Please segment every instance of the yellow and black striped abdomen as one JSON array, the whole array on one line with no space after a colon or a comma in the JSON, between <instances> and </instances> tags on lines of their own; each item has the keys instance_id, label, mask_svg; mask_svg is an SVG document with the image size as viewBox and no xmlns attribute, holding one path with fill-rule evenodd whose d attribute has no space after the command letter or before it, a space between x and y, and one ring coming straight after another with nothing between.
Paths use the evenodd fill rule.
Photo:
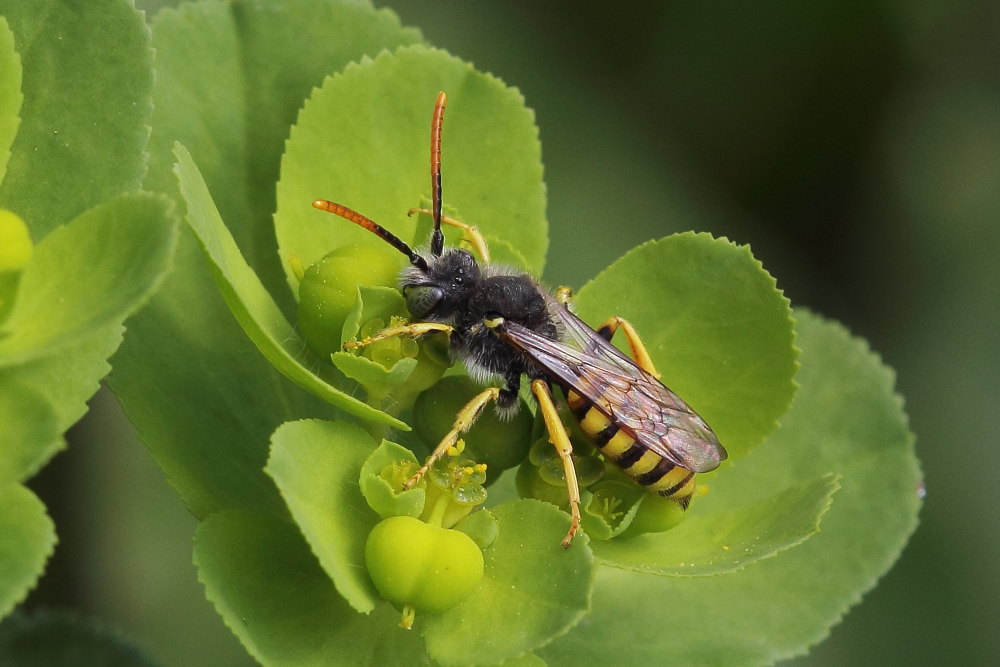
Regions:
<instances>
[{"instance_id":1,"label":"yellow and black striped abdomen","mask_svg":"<svg viewBox=\"0 0 1000 667\"><path fill-rule=\"evenodd\" d=\"M694 473L669 461L638 442L632 433L616 424L588 400L573 390L567 390L566 399L571 411L579 422L582 430L606 458L617 465L628 475L652 492L676 501L686 509L695 489Z\"/></svg>"}]
</instances>

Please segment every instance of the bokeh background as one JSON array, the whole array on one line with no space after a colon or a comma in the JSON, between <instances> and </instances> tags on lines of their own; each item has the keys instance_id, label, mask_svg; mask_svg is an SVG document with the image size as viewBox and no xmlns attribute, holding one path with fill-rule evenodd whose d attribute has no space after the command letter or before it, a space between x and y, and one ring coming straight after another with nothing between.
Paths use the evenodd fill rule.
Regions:
<instances>
[{"instance_id":1,"label":"bokeh background","mask_svg":"<svg viewBox=\"0 0 1000 667\"><path fill-rule=\"evenodd\" d=\"M397 0L385 3L430 41L519 87L537 113L543 145L552 240L545 280L577 287L627 250L646 240L693 228L749 244L795 304L835 318L866 339L896 371L926 473L927 493L921 525L895 568L801 664L995 664L1000 654L1000 450L997 436L1000 410L1000 3L887 0L775 0L767 3L675 2ZM164 665L239 665L251 662L205 600L190 559L194 523L105 391L95 398L89 415L70 432L70 446L33 483L55 518L61 544L29 606L64 606L102 618ZM136 1L147 11L176 2Z\"/></svg>"}]
</instances>

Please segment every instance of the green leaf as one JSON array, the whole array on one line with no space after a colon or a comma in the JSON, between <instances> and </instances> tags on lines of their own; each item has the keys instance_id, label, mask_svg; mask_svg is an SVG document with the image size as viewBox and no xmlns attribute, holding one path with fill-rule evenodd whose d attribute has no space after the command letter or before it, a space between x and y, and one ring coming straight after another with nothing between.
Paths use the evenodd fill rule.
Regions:
<instances>
[{"instance_id":1,"label":"green leaf","mask_svg":"<svg viewBox=\"0 0 1000 667\"><path fill-rule=\"evenodd\" d=\"M106 202L121 191L136 189L144 172L144 147L148 132L152 77L148 30L141 15L127 0L100 0L79 7L52 1L38 3L0 2L0 10L10 31L0 29L0 161L7 172L0 188L0 202L25 218L38 245L20 284L17 317L6 323L0 351L4 380L49 403L58 431L65 430L85 412L85 403L109 369L107 358L121 342L121 322L144 301L165 272L175 222L165 214L165 202L142 195ZM30 463L17 474L30 474L61 445L47 434L31 445ZM25 434L41 425L7 421L3 430ZM123 273L120 252L133 253ZM75 217L57 236L46 234ZM19 107L24 118L16 121Z\"/></svg>"},{"instance_id":2,"label":"green leaf","mask_svg":"<svg viewBox=\"0 0 1000 667\"><path fill-rule=\"evenodd\" d=\"M849 336L842 327L797 311L799 340L802 350L798 392L779 429L732 470L732 474L715 478L711 494L699 501L708 505L716 494L741 496L750 503L780 488L829 471L840 475L842 487L821 525L821 532L797 547L738 572L724 576L701 578L665 578L602 567L596 582L592 615L587 631L574 630L538 653L551 664L577 664L581 661L632 664L663 662L729 664L765 663L799 654L826 636L829 629L893 564L916 524L921 476L914 454L913 443L898 396L893 393L892 374L862 342ZM642 641L619 641L621 637L640 637Z\"/></svg>"},{"instance_id":3,"label":"green leaf","mask_svg":"<svg viewBox=\"0 0 1000 667\"><path fill-rule=\"evenodd\" d=\"M404 383L412 374L417 364L417 360L413 358L405 358L398 360L389 370L378 362L348 352L337 352L332 355L332 362L345 376L357 382L367 390L369 398L377 391L381 393Z\"/></svg>"},{"instance_id":4,"label":"green leaf","mask_svg":"<svg viewBox=\"0 0 1000 667\"><path fill-rule=\"evenodd\" d=\"M19 298L0 338L0 366L4 369L0 390L6 395L1 443L4 454L0 479L26 479L63 445L60 434L84 413L86 400L98 389L98 382L108 371L107 358L121 342L121 323L149 297L166 273L174 242L176 225L167 200L156 195L125 195L93 208L39 242L23 276ZM88 278L80 280L80 272L85 271Z\"/></svg>"},{"instance_id":5,"label":"green leaf","mask_svg":"<svg viewBox=\"0 0 1000 667\"><path fill-rule=\"evenodd\" d=\"M376 447L370 435L354 425L316 420L304 420L284 424L274 432L266 472L274 479L295 521L323 568L332 580L341 596L358 612L368 613L373 610L378 597L365 568L365 539L379 519L358 490L358 479L362 466Z\"/></svg>"},{"instance_id":6,"label":"green leaf","mask_svg":"<svg viewBox=\"0 0 1000 667\"><path fill-rule=\"evenodd\" d=\"M182 142L195 158L240 248L269 290L285 306L292 295L277 291L285 285L277 254L272 217L279 162L289 130L304 100L325 76L364 56L421 39L418 31L400 26L397 16L386 10L375 11L368 2L331 2L312 0L286 0L278 4L267 0L251 0L240 2L196 2L160 11L153 22L156 61L155 108L150 145L150 171L146 187L176 193L172 172L174 141Z\"/></svg>"},{"instance_id":7,"label":"green leaf","mask_svg":"<svg viewBox=\"0 0 1000 667\"><path fill-rule=\"evenodd\" d=\"M155 107L147 188L178 194L172 149L176 139L185 143L196 157L238 241L276 298L290 305L285 281L275 251L271 205L257 205L262 198L272 200L284 140L302 102L323 76L366 54L419 38L415 31L400 28L396 16L363 3L290 0L280 3L262 1L189 3L159 12L153 24L156 59ZM173 272L148 308L130 322L128 338L116 358L111 384L151 452L192 511L202 517L222 508L245 507L283 514L283 506L271 480L263 472L270 435L282 422L305 417L333 417L333 409L285 380L250 343L223 301L194 235L184 227Z\"/></svg>"},{"instance_id":8,"label":"green leaf","mask_svg":"<svg viewBox=\"0 0 1000 667\"><path fill-rule=\"evenodd\" d=\"M59 431L64 432L87 412L87 402L99 388L99 383L111 369L108 359L121 344L124 327L120 324L115 324L99 330L77 344L62 349L59 353L39 358L21 365L3 368L3 374L9 379L47 399L55 414Z\"/></svg>"},{"instance_id":9,"label":"green leaf","mask_svg":"<svg viewBox=\"0 0 1000 667\"><path fill-rule=\"evenodd\" d=\"M152 76L148 31L140 13L126 0L100 0L75 7L63 2L0 2L5 19L0 38L0 203L24 217L37 243L33 258L22 275L16 305L0 339L3 394L17 393L4 399L3 437L4 479L29 477L63 444L58 436L85 412L85 404L109 369L107 359L121 341L122 321L142 304L166 272L175 226L164 201L140 195L106 201L124 190L136 190L143 173ZM6 486L0 504L0 617L22 598L40 574L56 540L52 524L39 500L22 486ZM56 233L48 233L76 217Z\"/></svg>"},{"instance_id":10,"label":"green leaf","mask_svg":"<svg viewBox=\"0 0 1000 667\"><path fill-rule=\"evenodd\" d=\"M309 206L314 199L323 198L340 202L377 221L405 241L420 246L427 240L414 237L418 221L405 213L430 196L429 155L429 128L435 97L440 90L449 93L444 129L442 165L444 202L465 222L476 225L485 234L514 242L532 270L540 273L547 245L544 190L539 142L533 113L525 107L520 93L447 53L421 46L410 46L353 64L330 78L308 100L292 130L282 162L275 223L281 257L299 256L307 266L338 246L354 244L386 245L373 234ZM450 228L446 232L454 240L461 232ZM297 279L288 271L288 281L294 286Z\"/></svg>"},{"instance_id":11,"label":"green leaf","mask_svg":"<svg viewBox=\"0 0 1000 667\"><path fill-rule=\"evenodd\" d=\"M151 667L155 664L134 647L125 642L113 632L95 620L79 618L68 613L40 611L29 614L17 612L0 624L0 663L22 667L44 667L66 665L100 665L110 667Z\"/></svg>"},{"instance_id":12,"label":"green leaf","mask_svg":"<svg viewBox=\"0 0 1000 667\"><path fill-rule=\"evenodd\" d=\"M585 534L577 535L569 549L562 548L560 542L569 526L569 516L548 503L532 500L516 500L491 508L500 526L496 539L485 553L486 567L482 583L464 602L437 616L427 615L424 632L428 653L436 660L447 664L494 663L540 647L576 624L589 609L593 559Z\"/></svg>"},{"instance_id":13,"label":"green leaf","mask_svg":"<svg viewBox=\"0 0 1000 667\"><path fill-rule=\"evenodd\" d=\"M517 267L530 269L530 264L521 251L517 248L509 241L501 239L495 236L485 236L491 255L491 263L497 265Z\"/></svg>"},{"instance_id":14,"label":"green leaf","mask_svg":"<svg viewBox=\"0 0 1000 667\"><path fill-rule=\"evenodd\" d=\"M491 511L481 507L456 523L452 528L468 535L482 550L489 548L495 540L499 529L497 519Z\"/></svg>"},{"instance_id":15,"label":"green leaf","mask_svg":"<svg viewBox=\"0 0 1000 667\"><path fill-rule=\"evenodd\" d=\"M427 665L417 633L403 631L398 627L399 615L387 604L379 605L371 615L358 614L339 596L294 526L244 512L231 511L214 515L200 525L196 534L195 561L208 596L227 624L253 656L263 664L312 665L348 664L353 665Z\"/></svg>"},{"instance_id":16,"label":"green leaf","mask_svg":"<svg viewBox=\"0 0 1000 667\"><path fill-rule=\"evenodd\" d=\"M63 351L67 347L81 343L96 332L119 323L145 301L163 278L174 247L176 229L169 202L161 196L138 194L122 196L95 207L51 234L36 245L32 259L23 274L17 302L4 328L8 335L0 337L0 366L19 364Z\"/></svg>"},{"instance_id":17,"label":"green leaf","mask_svg":"<svg viewBox=\"0 0 1000 667\"><path fill-rule=\"evenodd\" d=\"M790 486L775 494L752 503L727 505L724 509L700 512L665 533L646 534L632 538L593 543L594 555L604 564L625 569L670 576L704 576L722 574L739 570L756 561L773 556L810 538L820 530L820 519L828 509L839 484L836 475L824 475L804 483ZM728 480L722 474L713 481L713 488L725 487Z\"/></svg>"},{"instance_id":18,"label":"green leaf","mask_svg":"<svg viewBox=\"0 0 1000 667\"><path fill-rule=\"evenodd\" d=\"M738 246L726 240L689 232L644 244L628 253L582 288L574 301L574 311L595 326L614 314L627 318L637 328L664 381L710 424L727 450L731 461L742 457L772 431L794 395L796 364L793 323L788 301L775 287L775 282L745 246ZM625 350L623 334L615 339Z\"/></svg>"},{"instance_id":19,"label":"green leaf","mask_svg":"<svg viewBox=\"0 0 1000 667\"><path fill-rule=\"evenodd\" d=\"M53 454L64 446L55 410L44 395L5 375L0 375L0 422L3 426L0 436L0 484L15 481L23 481L35 473Z\"/></svg>"},{"instance_id":20,"label":"green leaf","mask_svg":"<svg viewBox=\"0 0 1000 667\"><path fill-rule=\"evenodd\" d=\"M107 382L119 397L128 416L190 511L200 519L219 509L242 507L282 515L286 512L272 481L264 474L269 436L284 421L312 416L331 417L333 408L285 380L255 348L228 312L205 266L197 279L207 281L196 291L170 289L166 295L162 289L149 307L129 322L129 337L113 359L114 370ZM207 265L197 245L185 243L181 249ZM221 310L227 318L217 318Z\"/></svg>"},{"instance_id":21,"label":"green leaf","mask_svg":"<svg viewBox=\"0 0 1000 667\"><path fill-rule=\"evenodd\" d=\"M142 15L129 0L96 0L81 4L55 0L25 3L20 0L2 0L0 11L10 26L23 66L23 94L22 119L0 191L0 203L22 216L30 226L36 242L63 223L122 192L138 190L144 173L153 77L149 30Z\"/></svg>"},{"instance_id":22,"label":"green leaf","mask_svg":"<svg viewBox=\"0 0 1000 667\"><path fill-rule=\"evenodd\" d=\"M298 385L348 413L373 422L408 431L405 424L329 384L311 371L305 345L279 309L256 275L246 262L218 213L197 167L184 147L178 144L175 151L178 160L177 171L182 195L187 203L187 221L198 237L208 258L212 262L217 283L228 305L244 330L261 352L275 367Z\"/></svg>"},{"instance_id":23,"label":"green leaf","mask_svg":"<svg viewBox=\"0 0 1000 667\"><path fill-rule=\"evenodd\" d=\"M18 483L0 483L0 574L0 618L6 616L25 596L42 572L46 561L53 551L56 541L54 527L42 503L30 490Z\"/></svg>"},{"instance_id":24,"label":"green leaf","mask_svg":"<svg viewBox=\"0 0 1000 667\"><path fill-rule=\"evenodd\" d=\"M166 273L174 243L176 221L169 212L169 201L159 196L139 194L119 197L88 211L47 236L35 248L32 259L24 271L17 301L0 338L0 420L0 481L22 480L36 472L63 444L60 434L84 413L86 400L97 390L99 381L110 368L106 360L121 341L122 322L146 300ZM7 533L20 541L17 547L0 547L0 567L18 579L0 584L0 615L5 614L36 579L55 539L50 522L40 502L23 487L13 487L11 502L0 501L0 523L8 524Z\"/></svg>"},{"instance_id":25,"label":"green leaf","mask_svg":"<svg viewBox=\"0 0 1000 667\"><path fill-rule=\"evenodd\" d=\"M16 135L20 120L19 115L23 98L21 87L22 70L20 57L15 48L14 37L6 20L0 15L0 184L4 180L8 161L10 157L10 149Z\"/></svg>"}]
</instances>

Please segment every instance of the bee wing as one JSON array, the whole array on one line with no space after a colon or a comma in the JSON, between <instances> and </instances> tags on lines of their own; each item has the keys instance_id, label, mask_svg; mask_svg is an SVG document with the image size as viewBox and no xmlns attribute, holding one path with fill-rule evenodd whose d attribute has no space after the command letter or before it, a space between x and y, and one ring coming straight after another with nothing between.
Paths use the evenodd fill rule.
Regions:
<instances>
[{"instance_id":1,"label":"bee wing","mask_svg":"<svg viewBox=\"0 0 1000 667\"><path fill-rule=\"evenodd\" d=\"M695 472L706 472L714 469L728 456L711 428L679 397L652 375L641 368L563 306L553 302L551 310L560 322L564 335L561 341L552 340L514 322L506 321L500 326L500 333L509 343L526 354L562 384L571 388L583 396L618 425L628 430L639 443L674 464Z\"/></svg>"}]
</instances>

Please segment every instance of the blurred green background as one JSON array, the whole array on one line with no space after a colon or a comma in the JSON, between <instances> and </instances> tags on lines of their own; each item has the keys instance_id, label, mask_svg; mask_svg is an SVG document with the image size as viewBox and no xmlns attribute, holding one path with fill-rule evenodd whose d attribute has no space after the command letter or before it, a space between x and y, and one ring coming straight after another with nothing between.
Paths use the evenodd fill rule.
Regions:
<instances>
[{"instance_id":1,"label":"blurred green background","mask_svg":"<svg viewBox=\"0 0 1000 667\"><path fill-rule=\"evenodd\" d=\"M813 1L608 3L589 0L570 2L492 2L403 0L385 3L432 42L519 87L536 113L542 136L552 240L545 280L577 287L637 243L691 228L749 244L794 303L842 321L896 369L926 473L927 496L920 527L896 567L801 664L990 664L1000 656L1000 484L1000 380L1000 268L1000 2ZM190 559L194 524L122 417L113 398L102 392L70 437L71 445L33 483L55 517L61 543L29 605L70 607L103 618L164 665L249 664L249 660L204 598ZM146 11L176 2L136 1Z\"/></svg>"}]
</instances>

